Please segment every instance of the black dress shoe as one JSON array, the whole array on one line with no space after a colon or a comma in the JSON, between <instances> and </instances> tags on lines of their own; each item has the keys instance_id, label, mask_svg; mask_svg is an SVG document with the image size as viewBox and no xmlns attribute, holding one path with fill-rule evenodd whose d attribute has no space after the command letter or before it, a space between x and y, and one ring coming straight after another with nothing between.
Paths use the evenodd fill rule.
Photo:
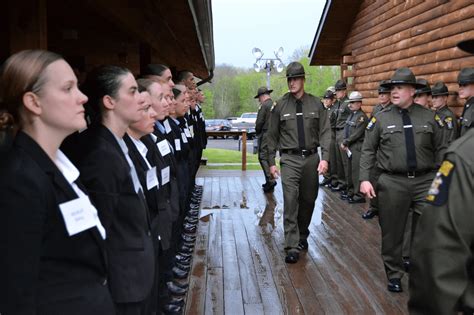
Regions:
<instances>
[{"instance_id":1,"label":"black dress shoe","mask_svg":"<svg viewBox=\"0 0 474 315\"><path fill-rule=\"evenodd\" d=\"M397 278L392 278L394 279L390 279L388 284L387 289L391 292L402 292L401 279Z\"/></svg>"},{"instance_id":2,"label":"black dress shoe","mask_svg":"<svg viewBox=\"0 0 474 315\"><path fill-rule=\"evenodd\" d=\"M180 255L176 255L175 260L180 263L183 264L190 264L191 258L192 257L184 257Z\"/></svg>"},{"instance_id":3,"label":"black dress shoe","mask_svg":"<svg viewBox=\"0 0 474 315\"><path fill-rule=\"evenodd\" d=\"M371 219L376 216L378 215L378 211L373 210L369 209L368 211L363 214L362 213L362 218L366 220Z\"/></svg>"},{"instance_id":4,"label":"black dress shoe","mask_svg":"<svg viewBox=\"0 0 474 315\"><path fill-rule=\"evenodd\" d=\"M326 178L318 184L322 185L320 186L325 186L331 183L331 179L330 178Z\"/></svg>"},{"instance_id":5,"label":"black dress shoe","mask_svg":"<svg viewBox=\"0 0 474 315\"><path fill-rule=\"evenodd\" d=\"M184 306L184 298L180 297L173 297L169 299L168 304L170 304L175 305L180 307Z\"/></svg>"},{"instance_id":6,"label":"black dress shoe","mask_svg":"<svg viewBox=\"0 0 474 315\"><path fill-rule=\"evenodd\" d=\"M344 200L348 200L349 198L349 194L348 196L347 192L341 192L340 197L340 199Z\"/></svg>"},{"instance_id":7,"label":"black dress shoe","mask_svg":"<svg viewBox=\"0 0 474 315\"><path fill-rule=\"evenodd\" d=\"M177 315L182 314L182 307L172 304L167 304L163 306L162 311L164 314L169 315Z\"/></svg>"},{"instance_id":8,"label":"black dress shoe","mask_svg":"<svg viewBox=\"0 0 474 315\"><path fill-rule=\"evenodd\" d=\"M174 282L170 281L168 282L167 283L167 287L168 289L171 294L181 296L186 294L187 290L179 287L174 284Z\"/></svg>"},{"instance_id":9,"label":"black dress shoe","mask_svg":"<svg viewBox=\"0 0 474 315\"><path fill-rule=\"evenodd\" d=\"M175 265L178 269L183 270L181 271L189 272L191 268L190 269L190 265L187 265L181 264L178 262L176 262Z\"/></svg>"},{"instance_id":10,"label":"black dress shoe","mask_svg":"<svg viewBox=\"0 0 474 315\"><path fill-rule=\"evenodd\" d=\"M285 258L285 262L288 263L292 264L298 262L299 258L299 253L295 252L289 252Z\"/></svg>"},{"instance_id":11,"label":"black dress shoe","mask_svg":"<svg viewBox=\"0 0 474 315\"><path fill-rule=\"evenodd\" d=\"M185 234L183 235L182 236L183 241L189 242L193 242L194 244L196 237L195 235L191 235Z\"/></svg>"},{"instance_id":12,"label":"black dress shoe","mask_svg":"<svg viewBox=\"0 0 474 315\"><path fill-rule=\"evenodd\" d=\"M175 281L173 281L174 284L179 287L183 289L186 289L187 290L189 286L189 284L188 283L184 283Z\"/></svg>"},{"instance_id":13,"label":"black dress shoe","mask_svg":"<svg viewBox=\"0 0 474 315\"><path fill-rule=\"evenodd\" d=\"M299 242L298 247L299 250L308 250L308 244L307 240L303 239L302 238Z\"/></svg>"},{"instance_id":14,"label":"black dress shoe","mask_svg":"<svg viewBox=\"0 0 474 315\"><path fill-rule=\"evenodd\" d=\"M186 279L188 276L188 272L182 270L175 266L175 267L172 268L173 274L175 278L180 279Z\"/></svg>"},{"instance_id":15,"label":"black dress shoe","mask_svg":"<svg viewBox=\"0 0 474 315\"><path fill-rule=\"evenodd\" d=\"M266 183L265 187L263 187L263 191L267 193L269 192L273 192L274 190L274 188L277 184L277 182L275 181L271 182Z\"/></svg>"},{"instance_id":16,"label":"black dress shoe","mask_svg":"<svg viewBox=\"0 0 474 315\"><path fill-rule=\"evenodd\" d=\"M331 191L335 192L339 191L343 190L342 189L341 185L334 185L330 186Z\"/></svg>"},{"instance_id":17,"label":"black dress shoe","mask_svg":"<svg viewBox=\"0 0 474 315\"><path fill-rule=\"evenodd\" d=\"M191 264L189 259L189 261L181 261L175 260L175 262L174 262L176 266L181 267L181 266L186 267L190 267Z\"/></svg>"},{"instance_id":18,"label":"black dress shoe","mask_svg":"<svg viewBox=\"0 0 474 315\"><path fill-rule=\"evenodd\" d=\"M353 196L348 199L348 202L351 204L361 203L365 203L366 202L365 198L358 196Z\"/></svg>"}]
</instances>

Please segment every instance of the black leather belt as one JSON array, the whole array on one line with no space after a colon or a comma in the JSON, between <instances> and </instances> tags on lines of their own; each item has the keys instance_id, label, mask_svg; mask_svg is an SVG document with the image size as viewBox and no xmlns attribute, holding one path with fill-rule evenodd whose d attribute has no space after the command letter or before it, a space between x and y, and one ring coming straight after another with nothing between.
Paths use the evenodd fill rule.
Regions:
<instances>
[{"instance_id":1,"label":"black leather belt","mask_svg":"<svg viewBox=\"0 0 474 315\"><path fill-rule=\"evenodd\" d=\"M419 177L426 174L433 172L433 170L419 170L421 171L416 171L398 172L390 172L382 171L385 173L391 175L405 176L408 178L414 178Z\"/></svg>"},{"instance_id":2,"label":"black leather belt","mask_svg":"<svg viewBox=\"0 0 474 315\"><path fill-rule=\"evenodd\" d=\"M345 128L343 127L339 127L335 128L337 131L342 130Z\"/></svg>"},{"instance_id":3,"label":"black leather belt","mask_svg":"<svg viewBox=\"0 0 474 315\"><path fill-rule=\"evenodd\" d=\"M282 149L281 152L282 153L296 155L304 156L304 157L312 155L316 153L317 151L317 149L306 150L294 149Z\"/></svg>"}]
</instances>

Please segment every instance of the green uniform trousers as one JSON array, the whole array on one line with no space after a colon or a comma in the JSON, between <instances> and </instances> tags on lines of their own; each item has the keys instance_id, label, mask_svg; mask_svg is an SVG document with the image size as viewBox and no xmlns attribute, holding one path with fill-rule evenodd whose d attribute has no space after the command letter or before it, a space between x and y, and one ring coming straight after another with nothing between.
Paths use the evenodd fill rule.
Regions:
<instances>
[{"instance_id":1,"label":"green uniform trousers","mask_svg":"<svg viewBox=\"0 0 474 315\"><path fill-rule=\"evenodd\" d=\"M360 162L361 154L362 142L357 142L349 146L349 150L351 151L352 155L348 162L349 162L348 167L348 176L349 174L348 183L348 190L351 189L354 195L359 194L360 190L359 172L360 168Z\"/></svg>"},{"instance_id":2,"label":"green uniform trousers","mask_svg":"<svg viewBox=\"0 0 474 315\"><path fill-rule=\"evenodd\" d=\"M423 211L427 204L425 199L430 186L436 173L434 171L415 178L409 178L405 175L382 173L378 179L377 186L379 201L379 220L382 236L382 257L388 279L398 278L402 278L404 274L402 255L403 244L406 225L410 208L414 210L412 225L413 231L416 227L416 220Z\"/></svg>"},{"instance_id":3,"label":"green uniform trousers","mask_svg":"<svg viewBox=\"0 0 474 315\"><path fill-rule=\"evenodd\" d=\"M348 186L347 178L348 170L348 158L347 153L340 148L340 146L344 139L344 129L341 129L336 131L336 143L337 151L336 149L337 167L337 172L339 180L340 183L346 187Z\"/></svg>"},{"instance_id":4,"label":"green uniform trousers","mask_svg":"<svg viewBox=\"0 0 474 315\"><path fill-rule=\"evenodd\" d=\"M268 148L268 143L267 136L264 132L258 136L258 159L264 173L266 183L272 182L274 180L273 179L270 172L270 168L268 160L269 159Z\"/></svg>"},{"instance_id":5,"label":"green uniform trousers","mask_svg":"<svg viewBox=\"0 0 474 315\"><path fill-rule=\"evenodd\" d=\"M319 162L319 156L315 154L305 157L289 154L282 154L280 161L284 204L284 222L285 248L289 251L298 251L297 247L300 239L307 239L310 233L308 228L310 224L319 188L319 178L317 170Z\"/></svg>"},{"instance_id":6,"label":"green uniform trousers","mask_svg":"<svg viewBox=\"0 0 474 315\"><path fill-rule=\"evenodd\" d=\"M328 175L323 176L326 178L330 178L333 185L337 185L338 183L338 178L337 171L338 173L337 164L337 157L336 152L338 149L336 141L336 131L335 129L331 129L331 140L329 150L329 170Z\"/></svg>"},{"instance_id":7,"label":"green uniform trousers","mask_svg":"<svg viewBox=\"0 0 474 315\"><path fill-rule=\"evenodd\" d=\"M376 211L380 210L379 209L378 204L378 198L377 183L380 176L382 174L380 169L376 167L374 167L370 172L370 181L372 185L377 196L371 199L370 200L369 202L371 210Z\"/></svg>"}]
</instances>

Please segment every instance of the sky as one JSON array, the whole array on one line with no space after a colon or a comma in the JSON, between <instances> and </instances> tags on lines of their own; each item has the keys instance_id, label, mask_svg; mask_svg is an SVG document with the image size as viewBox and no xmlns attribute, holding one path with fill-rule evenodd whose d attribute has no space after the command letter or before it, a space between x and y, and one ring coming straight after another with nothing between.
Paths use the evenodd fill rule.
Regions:
<instances>
[{"instance_id":1,"label":"sky","mask_svg":"<svg viewBox=\"0 0 474 315\"><path fill-rule=\"evenodd\" d=\"M226 63L237 67L252 68L256 60L251 51L256 46L264 52L264 58L274 58L274 53L280 47L284 47L283 61L287 64L294 51L303 47L310 48L315 35L326 0L212 0L212 5L214 32L214 42L216 65Z\"/></svg>"}]
</instances>

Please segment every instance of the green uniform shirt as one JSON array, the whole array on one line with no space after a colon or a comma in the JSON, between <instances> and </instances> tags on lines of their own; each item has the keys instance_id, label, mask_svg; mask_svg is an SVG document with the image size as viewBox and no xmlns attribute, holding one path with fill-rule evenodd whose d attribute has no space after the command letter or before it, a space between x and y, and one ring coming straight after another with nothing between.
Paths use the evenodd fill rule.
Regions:
<instances>
[{"instance_id":1,"label":"green uniform shirt","mask_svg":"<svg viewBox=\"0 0 474 315\"><path fill-rule=\"evenodd\" d=\"M473 123L474 117L474 97L470 97L466 102L462 117L460 117L460 135L463 136L467 131L469 129L474 127L474 121Z\"/></svg>"},{"instance_id":2,"label":"green uniform shirt","mask_svg":"<svg viewBox=\"0 0 474 315\"><path fill-rule=\"evenodd\" d=\"M457 123L456 118L454 114L448 107L449 106L445 106L435 112L435 120L442 131L443 137L443 141L448 147L457 137Z\"/></svg>"},{"instance_id":3,"label":"green uniform shirt","mask_svg":"<svg viewBox=\"0 0 474 315\"><path fill-rule=\"evenodd\" d=\"M348 133L349 131L349 137L344 137L343 143L345 146L349 146L357 142L363 142L364 138L365 129L367 125L368 119L366 115L363 111L359 109L360 110L354 111L354 115L350 116L346 122L346 127L344 128L349 128ZM346 129L343 131L346 132Z\"/></svg>"},{"instance_id":4,"label":"green uniform shirt","mask_svg":"<svg viewBox=\"0 0 474 315\"><path fill-rule=\"evenodd\" d=\"M362 150L360 177L360 181L368 181L371 169L375 166L385 172L398 173L406 173L408 170L405 134L401 111L396 105L385 109L372 118L367 126L366 134ZM417 104L413 104L407 109L412 123L416 152L417 167L416 171L426 171L435 169L440 163L447 146L443 141L443 135L434 118L434 112Z\"/></svg>"},{"instance_id":5,"label":"green uniform shirt","mask_svg":"<svg viewBox=\"0 0 474 315\"><path fill-rule=\"evenodd\" d=\"M271 99L267 99L267 100L263 102L259 108L258 112L255 126L256 134L259 135L262 133L266 132L268 130L269 120L271 112L271 108L273 104L273 102Z\"/></svg>"},{"instance_id":6,"label":"green uniform shirt","mask_svg":"<svg viewBox=\"0 0 474 315\"><path fill-rule=\"evenodd\" d=\"M348 98L346 95L343 99L339 100L336 101L332 106L336 108L335 109L333 113L335 121L335 127L338 129L343 129L348 118L351 113L351 112L348 106L349 103L347 102Z\"/></svg>"},{"instance_id":7,"label":"green uniform shirt","mask_svg":"<svg viewBox=\"0 0 474 315\"><path fill-rule=\"evenodd\" d=\"M375 105L372 111L371 117L374 117L376 114L384 109L389 107L393 105L392 103L388 103L388 104L384 106L381 104L379 104Z\"/></svg>"},{"instance_id":8,"label":"green uniform shirt","mask_svg":"<svg viewBox=\"0 0 474 315\"><path fill-rule=\"evenodd\" d=\"M331 130L332 129L336 129L336 122L337 118L336 113L337 110L335 104L336 106L335 102L331 107L325 109L328 111L328 116Z\"/></svg>"},{"instance_id":9,"label":"green uniform shirt","mask_svg":"<svg viewBox=\"0 0 474 315\"><path fill-rule=\"evenodd\" d=\"M409 306L410 314L454 314L464 309L472 311L474 307L474 262L473 257L474 231L473 227L474 213L474 130L470 129L465 136L453 142L447 151L445 158L429 190L427 198L428 204L418 221L412 249L410 273L410 297Z\"/></svg>"},{"instance_id":10,"label":"green uniform shirt","mask_svg":"<svg viewBox=\"0 0 474 315\"><path fill-rule=\"evenodd\" d=\"M299 150L297 122L296 113L296 99L291 93L287 93L279 100L278 100L271 111L268 142L269 160L270 167L275 165L275 155L277 148L289 150ZM310 94L305 93L301 99L303 103L302 107L305 136L305 144L307 150L315 149L321 145L322 159L328 161L329 159L330 131L328 115L328 111L324 109L320 99Z\"/></svg>"}]
</instances>

